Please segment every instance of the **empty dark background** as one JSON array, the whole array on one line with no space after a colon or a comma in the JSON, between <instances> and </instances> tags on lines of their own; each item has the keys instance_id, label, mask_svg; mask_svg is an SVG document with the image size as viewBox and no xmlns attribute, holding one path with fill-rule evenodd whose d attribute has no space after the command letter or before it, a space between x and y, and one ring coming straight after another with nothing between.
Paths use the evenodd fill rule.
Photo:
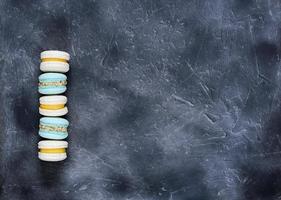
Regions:
<instances>
[{"instance_id":1,"label":"empty dark background","mask_svg":"<svg viewBox=\"0 0 281 200\"><path fill-rule=\"evenodd\" d=\"M67 0L63 1L41 0L1 0L0 6L0 200L7 200L171 200L210 200L214 199L231 200L281 200L281 81L280 66L281 18L281 2L273 0L120 0ZM42 162L37 159L38 125L39 118L38 107L37 79L39 74L40 52L49 49L65 50L71 54L71 70L67 74L69 83L67 92L69 113L66 117L70 120L68 158L65 162L53 163Z\"/></svg>"}]
</instances>

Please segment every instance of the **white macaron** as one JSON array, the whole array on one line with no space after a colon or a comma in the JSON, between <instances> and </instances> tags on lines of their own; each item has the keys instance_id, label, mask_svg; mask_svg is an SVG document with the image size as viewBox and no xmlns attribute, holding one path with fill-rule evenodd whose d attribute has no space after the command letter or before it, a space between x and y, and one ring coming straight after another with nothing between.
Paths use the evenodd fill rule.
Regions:
<instances>
[{"instance_id":1,"label":"white macaron","mask_svg":"<svg viewBox=\"0 0 281 200\"><path fill-rule=\"evenodd\" d=\"M41 59L40 70L44 72L60 72L64 73L68 71L69 71L69 66L68 61L70 60L70 56L67 52L55 50L50 50L46 51L43 51L41 54Z\"/></svg>"},{"instance_id":2,"label":"white macaron","mask_svg":"<svg viewBox=\"0 0 281 200\"><path fill-rule=\"evenodd\" d=\"M65 105L67 102L67 97L66 97L62 95L54 95L50 96L44 96L40 97L39 101L40 101L39 113L42 115L47 116L62 116L67 114L68 112L68 110L66 106Z\"/></svg>"},{"instance_id":3,"label":"white macaron","mask_svg":"<svg viewBox=\"0 0 281 200\"><path fill-rule=\"evenodd\" d=\"M68 147L68 143L66 141L50 140L43 140L38 143L39 153L38 151L38 156L40 160L53 162L57 161L61 161L67 158L66 149Z\"/></svg>"}]
</instances>

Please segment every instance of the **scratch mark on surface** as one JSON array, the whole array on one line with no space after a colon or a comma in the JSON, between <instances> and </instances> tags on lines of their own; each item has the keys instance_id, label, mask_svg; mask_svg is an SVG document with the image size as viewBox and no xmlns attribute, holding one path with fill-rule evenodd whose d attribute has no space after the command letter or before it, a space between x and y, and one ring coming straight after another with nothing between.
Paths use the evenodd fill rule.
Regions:
<instances>
[{"instance_id":1,"label":"scratch mark on surface","mask_svg":"<svg viewBox=\"0 0 281 200\"><path fill-rule=\"evenodd\" d=\"M194 104L187 100L179 96L173 94L172 97L176 100L182 103L186 104L190 106L194 106Z\"/></svg>"}]
</instances>

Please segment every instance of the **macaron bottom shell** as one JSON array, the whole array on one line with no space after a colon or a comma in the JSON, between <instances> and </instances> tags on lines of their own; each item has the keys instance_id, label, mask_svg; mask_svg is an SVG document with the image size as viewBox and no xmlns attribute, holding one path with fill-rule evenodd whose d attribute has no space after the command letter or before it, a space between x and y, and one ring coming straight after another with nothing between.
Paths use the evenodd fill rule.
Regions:
<instances>
[{"instance_id":1,"label":"macaron bottom shell","mask_svg":"<svg viewBox=\"0 0 281 200\"><path fill-rule=\"evenodd\" d=\"M48 95L57 94L61 94L65 92L67 88L64 86L60 86L62 87L48 87L50 88L39 87L38 92L42 94Z\"/></svg>"},{"instance_id":2,"label":"macaron bottom shell","mask_svg":"<svg viewBox=\"0 0 281 200\"><path fill-rule=\"evenodd\" d=\"M59 140L64 139L68 137L68 134L66 133L55 132L39 131L39 135L44 138L49 139Z\"/></svg>"},{"instance_id":3,"label":"macaron bottom shell","mask_svg":"<svg viewBox=\"0 0 281 200\"><path fill-rule=\"evenodd\" d=\"M38 152L38 158L43 161L53 162L62 161L66 159L67 158L67 154L65 153L44 153Z\"/></svg>"},{"instance_id":4,"label":"macaron bottom shell","mask_svg":"<svg viewBox=\"0 0 281 200\"><path fill-rule=\"evenodd\" d=\"M69 65L68 63L60 62L41 62L40 66L40 70L44 72L58 72L65 73L69 71Z\"/></svg>"},{"instance_id":5,"label":"macaron bottom shell","mask_svg":"<svg viewBox=\"0 0 281 200\"><path fill-rule=\"evenodd\" d=\"M68 111L67 107L63 107L65 108L55 110L43 109L39 107L39 112L41 115L48 116L54 116L52 117L62 116L66 115L68 112Z\"/></svg>"}]
</instances>

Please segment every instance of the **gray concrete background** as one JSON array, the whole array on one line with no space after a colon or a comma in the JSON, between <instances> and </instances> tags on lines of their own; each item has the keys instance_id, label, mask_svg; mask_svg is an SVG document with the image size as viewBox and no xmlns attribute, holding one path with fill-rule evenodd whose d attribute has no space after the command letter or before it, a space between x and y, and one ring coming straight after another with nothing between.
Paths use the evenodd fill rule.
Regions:
<instances>
[{"instance_id":1,"label":"gray concrete background","mask_svg":"<svg viewBox=\"0 0 281 200\"><path fill-rule=\"evenodd\" d=\"M0 200L120 200L208 200L212 199L235 200L264 200L281 199L281 143L280 81L281 1L269 0L139 0L126 1L118 0L67 0L63 1L39 0L1 0L0 5L0 166ZM69 82L67 91L70 123L68 158L65 162L55 163L40 162L37 158L38 126L39 121L37 84L40 52L48 49L58 49L68 51L71 55L71 71L67 74Z\"/></svg>"}]
</instances>

